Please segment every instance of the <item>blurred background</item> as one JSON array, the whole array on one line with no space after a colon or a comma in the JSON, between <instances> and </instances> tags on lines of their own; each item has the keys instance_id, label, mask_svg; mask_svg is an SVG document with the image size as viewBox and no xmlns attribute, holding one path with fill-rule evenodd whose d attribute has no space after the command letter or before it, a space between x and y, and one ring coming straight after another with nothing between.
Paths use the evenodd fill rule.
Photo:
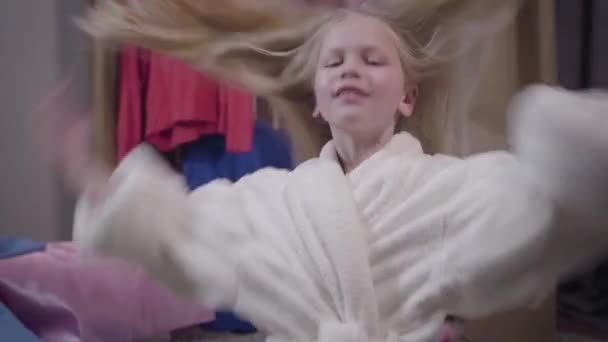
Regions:
<instances>
[{"instance_id":1,"label":"blurred background","mask_svg":"<svg viewBox=\"0 0 608 342\"><path fill-rule=\"evenodd\" d=\"M82 90L81 101L88 102L90 98L91 80L89 69L90 44L71 21L73 16L81 13L88 4L84 1L73 0L55 1L9 0L2 3L0 27L0 102L3 108L0 117L0 153L2 160L0 183L1 195L0 217L3 223L0 228L1 234L16 234L44 240L68 239L71 235L70 229L73 203L73 199L63 188L59 179L41 159L39 151L34 148L32 133L32 111L54 84L77 62L82 62L82 72L78 73L79 83Z\"/></svg>"},{"instance_id":2,"label":"blurred background","mask_svg":"<svg viewBox=\"0 0 608 342\"><path fill-rule=\"evenodd\" d=\"M158 72L183 75L175 84L182 84L191 78L182 66L146 51L125 48L115 51L105 50L83 36L72 23L72 18L96 1L74 0L4 0L0 6L0 106L0 190L0 237L21 237L44 242L70 240L74 198L54 171L41 158L33 143L32 130L32 111L43 96L71 68L78 64L77 80L80 105L93 107L96 154L110 163L116 163L134 142L150 140L162 148L168 160L185 173L200 170L200 163L187 158L211 143L205 137L208 127L192 131L168 125L159 132L151 132L144 108L136 121L123 115L133 115L133 103L147 103L156 90L146 89L133 96L132 91ZM465 133L470 137L468 144L456 147L463 155L508 146L505 136L506 121L504 113L512 95L527 84L538 82L557 84L572 89L608 87L608 0L528 0L517 20L498 37L489 65L482 73L482 82ZM554 297L536 309L526 308L478 322L467 322L467 332L472 342L531 342L554 341L556 331L562 331L561 341L608 341L608 269L599 267L561 286ZM219 109L216 119L203 118L205 127L213 120L227 120L223 125L213 122L216 132L225 135L224 150L256 149L229 136L245 129L254 141L262 126L278 129L282 122L260 99L244 100L249 95L232 93L221 86L197 85L198 89L213 89L196 95L221 98L218 103L230 103L229 109ZM230 108L248 114L248 128L235 128ZM257 166L283 164L279 161L263 159L263 152L255 152L246 162ZM194 188L209 180L190 175L189 185ZM285 154L284 160L291 160L287 141L283 149L272 154ZM240 169L232 173L234 177L249 171Z\"/></svg>"}]
</instances>

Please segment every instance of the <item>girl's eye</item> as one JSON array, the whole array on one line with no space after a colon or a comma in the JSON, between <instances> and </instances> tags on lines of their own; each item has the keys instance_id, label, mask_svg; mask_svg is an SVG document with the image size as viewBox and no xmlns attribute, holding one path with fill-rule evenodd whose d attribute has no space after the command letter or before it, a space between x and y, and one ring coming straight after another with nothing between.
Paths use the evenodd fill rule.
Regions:
<instances>
[{"instance_id":1,"label":"girl's eye","mask_svg":"<svg viewBox=\"0 0 608 342\"><path fill-rule=\"evenodd\" d=\"M370 65L377 66L383 65L386 64L384 59L378 56L367 56L365 60L366 63Z\"/></svg>"},{"instance_id":2,"label":"girl's eye","mask_svg":"<svg viewBox=\"0 0 608 342\"><path fill-rule=\"evenodd\" d=\"M369 65L376 66L383 65L387 64L387 60L385 54L380 51L379 50L374 48L364 50L363 56L362 56L365 63Z\"/></svg>"},{"instance_id":3,"label":"girl's eye","mask_svg":"<svg viewBox=\"0 0 608 342\"><path fill-rule=\"evenodd\" d=\"M332 67L336 67L338 66L342 63L341 59L335 58L333 59L327 60L329 61L325 63L325 67L331 68Z\"/></svg>"}]
</instances>

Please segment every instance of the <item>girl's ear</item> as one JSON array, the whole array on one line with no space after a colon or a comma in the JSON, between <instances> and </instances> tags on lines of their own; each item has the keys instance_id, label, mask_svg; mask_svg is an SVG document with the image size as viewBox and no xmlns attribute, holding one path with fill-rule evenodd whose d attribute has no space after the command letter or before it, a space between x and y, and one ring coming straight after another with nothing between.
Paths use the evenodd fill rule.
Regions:
<instances>
[{"instance_id":1,"label":"girl's ear","mask_svg":"<svg viewBox=\"0 0 608 342\"><path fill-rule=\"evenodd\" d=\"M406 117L410 117L413 113L416 101L418 94L418 87L414 86L409 89L400 103L398 109L402 116Z\"/></svg>"}]
</instances>

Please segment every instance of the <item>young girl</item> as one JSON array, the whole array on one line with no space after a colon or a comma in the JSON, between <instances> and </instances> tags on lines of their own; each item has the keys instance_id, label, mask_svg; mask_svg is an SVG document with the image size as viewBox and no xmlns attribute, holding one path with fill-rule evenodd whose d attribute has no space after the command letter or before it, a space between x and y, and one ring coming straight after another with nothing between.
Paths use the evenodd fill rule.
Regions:
<instances>
[{"instance_id":1,"label":"young girl","mask_svg":"<svg viewBox=\"0 0 608 342\"><path fill-rule=\"evenodd\" d=\"M292 172L266 168L233 184L220 180L187 194L183 181L145 144L133 151L107 180L98 173L80 173L86 185L76 211L75 238L90 250L121 257L146 267L178 293L218 308L234 310L268 334L268 341L415 341L433 341L447 315L473 318L518 306L542 298L556 281L608 250L606 222L608 154L606 94L578 94L537 86L518 97L511 115L513 123L511 135L515 153L491 152L462 159L441 154L427 155L421 147L441 152L441 139L424 135L443 117L462 108L470 84L461 72L478 50L516 12L516 2L503 0L371 1L349 10L309 7L284 0L225 0L221 2L194 0L152 0L130 3L107 0L80 23L93 36L137 44L177 56L202 69L238 83L269 99L276 109L285 114L296 141L313 147L320 142L316 125L329 124L333 139L323 146L319 157L304 162ZM302 158L312 153L300 146Z\"/></svg>"}]
</instances>

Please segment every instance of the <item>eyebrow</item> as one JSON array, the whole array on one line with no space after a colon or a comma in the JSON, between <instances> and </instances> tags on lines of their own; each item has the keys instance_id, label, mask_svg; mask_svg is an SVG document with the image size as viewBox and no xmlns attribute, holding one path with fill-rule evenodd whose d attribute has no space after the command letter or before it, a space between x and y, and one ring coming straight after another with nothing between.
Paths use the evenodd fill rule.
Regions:
<instances>
[{"instance_id":1,"label":"eyebrow","mask_svg":"<svg viewBox=\"0 0 608 342\"><path fill-rule=\"evenodd\" d=\"M344 51L346 49L353 47L359 50L378 52L384 53L383 49L376 45L363 44L359 45L355 45L347 47L330 48L329 53L334 54Z\"/></svg>"}]
</instances>

